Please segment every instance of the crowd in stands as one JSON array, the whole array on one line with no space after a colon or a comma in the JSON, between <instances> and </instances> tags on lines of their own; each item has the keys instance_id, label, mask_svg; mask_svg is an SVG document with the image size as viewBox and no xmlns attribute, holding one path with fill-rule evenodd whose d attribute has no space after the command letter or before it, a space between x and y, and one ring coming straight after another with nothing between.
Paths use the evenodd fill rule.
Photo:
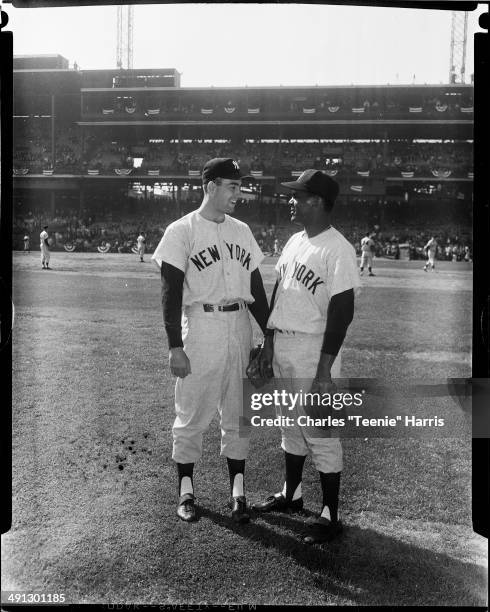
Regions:
<instances>
[{"instance_id":1,"label":"crowd in stands","mask_svg":"<svg viewBox=\"0 0 490 612\"><path fill-rule=\"evenodd\" d=\"M109 252L130 253L135 246L137 237L141 232L145 233L148 252L152 252L156 247L167 226L173 220L154 213L146 215L124 214L101 206L97 211L71 208L56 211L52 216L35 209L24 214L17 212L14 217L14 248L22 250L24 235L30 236L33 249L43 225L48 225L52 248L62 250L67 245L78 251L96 251L98 247L107 248ZM411 224L386 227L360 225L350 222L340 215L335 224L355 247L357 254L361 253L360 243L367 230L375 230L375 254L379 257L400 258L400 247L408 248L410 259L425 259L424 247L432 235L439 244L436 256L438 260L456 261L471 260L472 240L469 226L457 226L453 224L424 224L422 231L420 221ZM288 223L279 225L252 221L249 224L260 247L268 255L279 255L287 241L296 229Z\"/></svg>"},{"instance_id":2,"label":"crowd in stands","mask_svg":"<svg viewBox=\"0 0 490 612\"><path fill-rule=\"evenodd\" d=\"M31 121L14 124L14 172L21 173L27 170L32 174L46 171L61 174L86 174L89 170L112 174L119 169L130 171L134 174L143 174L158 170L161 174L188 175L189 171L199 172L206 161L212 157L234 157L246 171L260 171L265 176L284 176L293 171L311 167L328 171L341 178L368 172L370 177L401 176L401 172L413 172L415 177L431 177L433 172L449 173L456 177L466 177L473 169L472 142L412 142L408 141L372 142L357 142L351 141L326 143L276 142L244 142L240 143L222 142L157 142L144 141L133 143L121 140L103 139L93 134L86 136L83 148L79 128L71 124L57 131L53 161L49 129L46 123ZM140 167L135 167L135 159L140 159Z\"/></svg>"}]
</instances>

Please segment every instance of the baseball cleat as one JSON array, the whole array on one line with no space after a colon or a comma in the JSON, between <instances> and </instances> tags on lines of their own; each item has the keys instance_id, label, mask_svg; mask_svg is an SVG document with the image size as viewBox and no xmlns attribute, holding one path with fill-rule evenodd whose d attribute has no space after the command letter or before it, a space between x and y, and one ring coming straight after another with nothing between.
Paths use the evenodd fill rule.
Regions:
<instances>
[{"instance_id":1,"label":"baseball cleat","mask_svg":"<svg viewBox=\"0 0 490 612\"><path fill-rule=\"evenodd\" d=\"M303 538L303 542L307 544L318 544L330 542L339 536L343 531L343 527L341 521L332 522L320 516L316 521L309 526L310 527L309 534Z\"/></svg>"},{"instance_id":2,"label":"baseball cleat","mask_svg":"<svg viewBox=\"0 0 490 612\"><path fill-rule=\"evenodd\" d=\"M369 273L369 276L375 276L375 274L373 273Z\"/></svg>"},{"instance_id":3,"label":"baseball cleat","mask_svg":"<svg viewBox=\"0 0 490 612\"><path fill-rule=\"evenodd\" d=\"M282 493L277 493L277 494L267 497L264 502L258 502L252 505L252 509L258 512L290 512L301 511L303 508L303 499L299 498L295 500L287 500Z\"/></svg>"},{"instance_id":4,"label":"baseball cleat","mask_svg":"<svg viewBox=\"0 0 490 612\"><path fill-rule=\"evenodd\" d=\"M193 494L187 493L179 498L179 503L177 507L177 514L182 521L188 522L197 521L197 516L195 504L195 499Z\"/></svg>"},{"instance_id":5,"label":"baseball cleat","mask_svg":"<svg viewBox=\"0 0 490 612\"><path fill-rule=\"evenodd\" d=\"M236 497L232 497L229 503L229 507L231 508L232 512L232 518L234 522L242 524L250 522L250 516L247 510L246 500L245 496L240 496Z\"/></svg>"}]
</instances>

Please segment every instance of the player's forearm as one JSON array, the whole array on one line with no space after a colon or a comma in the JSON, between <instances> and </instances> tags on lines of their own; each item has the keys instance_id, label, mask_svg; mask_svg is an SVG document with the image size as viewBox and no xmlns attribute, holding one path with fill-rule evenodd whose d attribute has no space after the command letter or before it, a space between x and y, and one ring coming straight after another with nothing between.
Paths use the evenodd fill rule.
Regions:
<instances>
[{"instance_id":1,"label":"player's forearm","mask_svg":"<svg viewBox=\"0 0 490 612\"><path fill-rule=\"evenodd\" d=\"M261 275L258 268L251 273L251 293L254 299L253 303L249 305L249 309L259 325L263 333L265 334L267 323L269 317L270 311Z\"/></svg>"},{"instance_id":2,"label":"player's forearm","mask_svg":"<svg viewBox=\"0 0 490 612\"><path fill-rule=\"evenodd\" d=\"M167 336L169 348L183 347L181 322L182 310L182 301L184 277L184 272L166 262L162 262L161 270L162 286L162 305L164 324Z\"/></svg>"},{"instance_id":3,"label":"player's forearm","mask_svg":"<svg viewBox=\"0 0 490 612\"><path fill-rule=\"evenodd\" d=\"M354 291L351 289L336 295L331 298L327 312L327 320L317 372L317 377L322 378L329 378L331 367L344 341L348 327L352 321L354 312Z\"/></svg>"}]
</instances>

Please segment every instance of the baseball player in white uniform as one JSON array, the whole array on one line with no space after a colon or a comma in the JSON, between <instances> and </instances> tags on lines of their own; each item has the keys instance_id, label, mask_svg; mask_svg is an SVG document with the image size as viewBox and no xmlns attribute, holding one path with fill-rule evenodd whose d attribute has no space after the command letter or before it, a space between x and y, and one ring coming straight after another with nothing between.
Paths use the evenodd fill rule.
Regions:
<instances>
[{"instance_id":1,"label":"baseball player in white uniform","mask_svg":"<svg viewBox=\"0 0 490 612\"><path fill-rule=\"evenodd\" d=\"M265 333L269 310L267 299L258 267L264 256L247 224L230 217L240 193L242 175L237 161L227 158L215 158L205 164L202 175L204 196L201 207L169 225L152 258L161 269L164 322L169 344L169 358L171 373L178 377L175 389L175 406L176 416L173 427L173 458L177 465L179 489L178 516L185 521L197 520L192 469L202 453L202 438L217 410L220 416L221 436L221 454L227 458L230 481L232 519L238 523L248 522L250 518L247 508L244 487L244 469L250 441L239 429L243 400L242 383L252 347L252 333L249 309Z\"/></svg>"},{"instance_id":2,"label":"baseball player in white uniform","mask_svg":"<svg viewBox=\"0 0 490 612\"><path fill-rule=\"evenodd\" d=\"M424 250L427 255L427 261L423 269L427 272L429 265L433 271L435 268L435 257L437 249L438 243L433 235L424 247Z\"/></svg>"},{"instance_id":3,"label":"baseball player in white uniform","mask_svg":"<svg viewBox=\"0 0 490 612\"><path fill-rule=\"evenodd\" d=\"M290 381L294 391L302 391L322 394L336 392L332 378L340 376L340 350L348 327L353 317L355 289L360 285L355 249L330 223L330 214L339 190L338 184L320 170L308 169L296 181L281 184L295 191L290 202L292 221L302 224L305 230L293 235L285 246L276 266L277 280L273 293L263 352L265 360L272 361L275 377ZM258 512L302 510L303 506L301 486L303 465L307 454L311 453L313 462L320 475L322 494L322 512L304 539L307 544L330 541L342 532L342 524L338 517L338 504L342 458L341 441L326 432L321 435L309 428L296 425L281 428L282 442L281 446L285 453L285 480L282 492L269 496L265 501L254 504L253 508ZM304 379L310 379L311 389L295 388L306 383Z\"/></svg>"},{"instance_id":4,"label":"baseball player in white uniform","mask_svg":"<svg viewBox=\"0 0 490 612\"><path fill-rule=\"evenodd\" d=\"M30 238L28 234L25 234L23 239L24 243L24 253L30 253Z\"/></svg>"},{"instance_id":5,"label":"baseball player in white uniform","mask_svg":"<svg viewBox=\"0 0 490 612\"><path fill-rule=\"evenodd\" d=\"M40 243L41 257L42 269L51 269L49 265L50 257L50 251L48 239L48 233L47 231L48 227L47 225L43 227L43 231L40 234Z\"/></svg>"},{"instance_id":6,"label":"baseball player in white uniform","mask_svg":"<svg viewBox=\"0 0 490 612\"><path fill-rule=\"evenodd\" d=\"M375 244L373 238L375 234L374 232L369 232L361 239L361 252L360 273L362 276L365 265L367 265L369 274L369 276L375 276L372 270L373 255L375 248Z\"/></svg>"},{"instance_id":7,"label":"baseball player in white uniform","mask_svg":"<svg viewBox=\"0 0 490 612\"><path fill-rule=\"evenodd\" d=\"M146 244L146 240L143 232L137 238L137 244L138 254L140 258L140 262L144 262L144 257Z\"/></svg>"}]
</instances>

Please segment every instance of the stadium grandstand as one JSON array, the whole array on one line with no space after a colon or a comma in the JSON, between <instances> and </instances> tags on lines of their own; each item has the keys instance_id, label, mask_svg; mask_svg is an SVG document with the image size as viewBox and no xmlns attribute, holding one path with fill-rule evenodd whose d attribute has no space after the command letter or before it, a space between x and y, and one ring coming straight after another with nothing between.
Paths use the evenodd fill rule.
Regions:
<instances>
[{"instance_id":1,"label":"stadium grandstand","mask_svg":"<svg viewBox=\"0 0 490 612\"><path fill-rule=\"evenodd\" d=\"M205 159L216 156L233 156L252 177L243 181L243 192L235 215L250 224L265 251L278 251L292 232L286 194L279 185L310 167L319 168L340 182L340 195L335 213L335 223L357 248L367 229L377 229L377 255L406 258L423 257L422 247L433 232L439 236L440 259L464 259L471 250L473 167L473 84L300 87L181 87L177 69L85 70L70 67L65 57L55 56L14 56L14 248L21 249L24 235L38 236L41 226L49 223L54 249L130 251L139 232L146 231L149 250L155 247L167 224L196 207L201 199L200 173Z\"/></svg>"}]
</instances>

